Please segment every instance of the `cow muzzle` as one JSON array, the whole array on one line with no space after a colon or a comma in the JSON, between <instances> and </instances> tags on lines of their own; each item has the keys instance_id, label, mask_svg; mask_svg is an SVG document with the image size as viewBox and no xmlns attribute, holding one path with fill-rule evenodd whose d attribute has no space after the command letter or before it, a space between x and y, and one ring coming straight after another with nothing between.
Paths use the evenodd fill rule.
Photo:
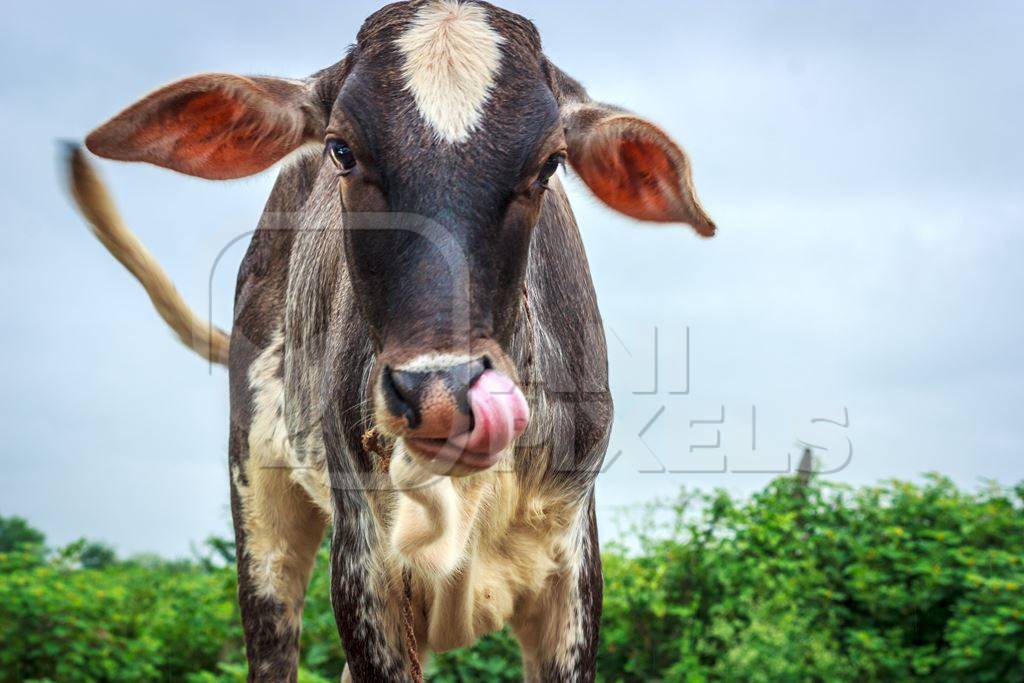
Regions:
<instances>
[{"instance_id":1,"label":"cow muzzle","mask_svg":"<svg viewBox=\"0 0 1024 683\"><path fill-rule=\"evenodd\" d=\"M489 357L429 356L395 366L385 365L381 370L378 399L378 422L383 417L388 432L403 439L407 452L434 473L457 476L474 473L494 466L516 438L524 431L529 421L529 409L522 391L509 376L496 369Z\"/></svg>"}]
</instances>

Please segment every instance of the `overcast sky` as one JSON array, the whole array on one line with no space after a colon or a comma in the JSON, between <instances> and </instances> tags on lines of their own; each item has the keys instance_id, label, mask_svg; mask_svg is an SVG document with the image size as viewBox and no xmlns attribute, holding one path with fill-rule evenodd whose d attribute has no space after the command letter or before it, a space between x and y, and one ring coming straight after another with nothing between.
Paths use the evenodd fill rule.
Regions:
<instances>
[{"instance_id":1,"label":"overcast sky","mask_svg":"<svg viewBox=\"0 0 1024 683\"><path fill-rule=\"evenodd\" d=\"M663 125L691 153L698 191L720 230L715 240L701 241L687 229L642 227L603 208L571 177L569 183L608 332L617 413L607 471L598 481L601 524L608 534L616 507L674 493L682 486L749 492L762 485L809 441L835 481L862 483L938 470L971 487L984 477L1010 483L1024 479L1022 256L1024 252L1024 73L1024 7L1017 3L889 2L712 3L530 0L506 3L538 24L549 56L600 99L628 107ZM203 70L301 77L338 60L376 3L188 2L175 3L11 3L0 26L0 122L5 146L0 169L3 298L0 514L23 514L59 544L83 535L112 542L121 552L187 553L191 541L227 531L227 373L213 370L174 340L138 286L88 233L60 187L55 142L78 137L158 84ZM234 279L247 239L232 242L255 226L276 171L229 184L203 181L146 166L101 163L127 219L194 305L228 328Z\"/></svg>"}]
</instances>

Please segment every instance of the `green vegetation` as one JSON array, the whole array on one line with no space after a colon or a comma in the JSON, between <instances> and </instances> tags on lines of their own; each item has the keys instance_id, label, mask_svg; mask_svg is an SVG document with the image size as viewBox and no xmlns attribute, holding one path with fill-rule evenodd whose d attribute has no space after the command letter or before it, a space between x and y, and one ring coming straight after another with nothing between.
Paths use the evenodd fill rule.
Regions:
<instances>
[{"instance_id":1,"label":"green vegetation","mask_svg":"<svg viewBox=\"0 0 1024 683\"><path fill-rule=\"evenodd\" d=\"M964 492L942 477L931 477L922 485L897 482L857 489L780 479L747 501L724 494L692 495L633 514L631 530L605 550L605 606L599 669L603 681L1024 681L1024 483L1013 490L990 486L978 492ZM18 518L0 518L0 681L185 681L192 683L245 681L244 659L230 558L232 545L212 538L196 560L168 562L151 558L117 561L106 547L83 542L45 553L43 537ZM324 556L312 581L304 622L301 682L336 681L344 661L328 599ZM520 669L515 641L506 633L484 639L476 648L435 656L427 669L432 681L519 680Z\"/></svg>"}]
</instances>

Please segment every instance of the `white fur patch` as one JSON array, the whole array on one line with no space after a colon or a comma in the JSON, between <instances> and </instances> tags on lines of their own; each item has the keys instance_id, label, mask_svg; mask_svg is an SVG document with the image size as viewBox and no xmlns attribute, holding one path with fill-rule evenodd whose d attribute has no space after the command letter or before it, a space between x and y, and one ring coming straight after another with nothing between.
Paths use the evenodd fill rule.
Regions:
<instances>
[{"instance_id":1,"label":"white fur patch","mask_svg":"<svg viewBox=\"0 0 1024 683\"><path fill-rule=\"evenodd\" d=\"M329 485L325 461L319 459L304 463L298 460L285 415L285 386L280 374L284 342L283 334L279 331L272 338L271 342L252 363L249 370L249 379L253 394L253 413L249 436L250 459L254 467L286 468L293 481L303 488L313 502L327 515L331 513Z\"/></svg>"},{"instance_id":2,"label":"white fur patch","mask_svg":"<svg viewBox=\"0 0 1024 683\"><path fill-rule=\"evenodd\" d=\"M404 442L398 441L392 456L390 474L393 485L399 492L391 538L393 548L423 575L445 580L464 559L468 534L471 526L465 519L465 502L456 492L452 479L434 475L414 462L404 451ZM474 505L472 513L477 512Z\"/></svg>"},{"instance_id":3,"label":"white fur patch","mask_svg":"<svg viewBox=\"0 0 1024 683\"><path fill-rule=\"evenodd\" d=\"M407 362L401 364L396 367L397 370L407 372L435 372L471 362L476 357L460 354L429 353L418 356Z\"/></svg>"},{"instance_id":4,"label":"white fur patch","mask_svg":"<svg viewBox=\"0 0 1024 683\"><path fill-rule=\"evenodd\" d=\"M585 571L584 558L589 546L589 537L587 531L589 524L585 507L581 507L571 528L564 541L564 552L568 569L567 576L563 579L569 595L561 629L564 636L553 644L553 657L562 670L570 671L578 665L576 658L585 641L584 616L581 611L585 606L579 594L579 572Z\"/></svg>"},{"instance_id":5,"label":"white fur patch","mask_svg":"<svg viewBox=\"0 0 1024 683\"><path fill-rule=\"evenodd\" d=\"M407 88L412 94L422 118L434 128L439 139L452 144L465 141L478 124L500 65L503 37L488 24L486 10L478 5L450 0L436 0L422 7L416 14L407 30L395 43L404 59L403 72Z\"/></svg>"},{"instance_id":6,"label":"white fur patch","mask_svg":"<svg viewBox=\"0 0 1024 683\"><path fill-rule=\"evenodd\" d=\"M250 387L253 391L253 413L249 436L250 457L263 466L285 466L291 464L294 459L284 414L285 391L282 379L278 376L282 360L283 335L276 332L271 342L252 363L248 371Z\"/></svg>"}]
</instances>

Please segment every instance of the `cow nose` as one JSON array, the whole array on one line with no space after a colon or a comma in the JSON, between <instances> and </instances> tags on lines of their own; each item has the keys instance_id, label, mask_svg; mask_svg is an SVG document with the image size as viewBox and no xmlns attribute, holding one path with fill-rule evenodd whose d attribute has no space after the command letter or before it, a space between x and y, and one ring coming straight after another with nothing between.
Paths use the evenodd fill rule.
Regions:
<instances>
[{"instance_id":1,"label":"cow nose","mask_svg":"<svg viewBox=\"0 0 1024 683\"><path fill-rule=\"evenodd\" d=\"M383 394L388 411L395 417L404 419L407 427L414 435L421 438L442 439L471 430L474 424L468 398L468 391L489 366L485 357L466 362L438 368L434 367L423 370L415 368L385 368L382 379Z\"/></svg>"}]
</instances>

